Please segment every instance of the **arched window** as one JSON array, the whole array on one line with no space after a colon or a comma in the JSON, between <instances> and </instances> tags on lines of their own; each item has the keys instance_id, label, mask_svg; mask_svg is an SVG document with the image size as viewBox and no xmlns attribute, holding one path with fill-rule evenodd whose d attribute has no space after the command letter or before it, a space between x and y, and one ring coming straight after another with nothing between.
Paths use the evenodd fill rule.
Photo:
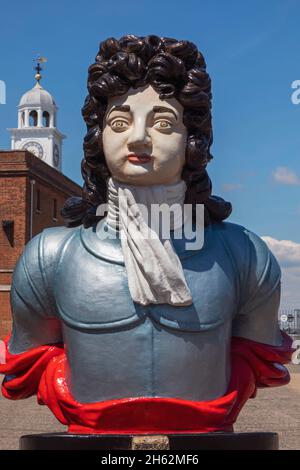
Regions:
<instances>
[{"instance_id":1,"label":"arched window","mask_svg":"<svg viewBox=\"0 0 300 470\"><path fill-rule=\"evenodd\" d=\"M46 111L44 111L43 114L43 126L45 127L49 127L50 120L50 116L48 112Z\"/></svg>"},{"instance_id":2,"label":"arched window","mask_svg":"<svg viewBox=\"0 0 300 470\"><path fill-rule=\"evenodd\" d=\"M41 210L41 196L40 189L37 189L36 192L36 209L39 213Z\"/></svg>"},{"instance_id":3,"label":"arched window","mask_svg":"<svg viewBox=\"0 0 300 470\"><path fill-rule=\"evenodd\" d=\"M34 127L38 125L37 124L38 116L37 111L34 110L29 113L29 123L30 127Z\"/></svg>"},{"instance_id":4,"label":"arched window","mask_svg":"<svg viewBox=\"0 0 300 470\"><path fill-rule=\"evenodd\" d=\"M52 217L56 222L57 220L57 201L55 198L53 201L53 206Z\"/></svg>"}]
</instances>

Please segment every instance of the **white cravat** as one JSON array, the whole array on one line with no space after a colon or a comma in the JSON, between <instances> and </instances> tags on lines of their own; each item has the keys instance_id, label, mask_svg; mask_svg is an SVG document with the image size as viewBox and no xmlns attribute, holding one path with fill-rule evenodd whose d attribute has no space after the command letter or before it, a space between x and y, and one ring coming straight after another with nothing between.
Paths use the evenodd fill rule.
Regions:
<instances>
[{"instance_id":1,"label":"white cravat","mask_svg":"<svg viewBox=\"0 0 300 470\"><path fill-rule=\"evenodd\" d=\"M108 210L106 222L109 227L120 231L123 255L128 277L129 290L133 300L139 304L146 305L151 303L160 304L166 303L176 306L183 306L192 304L192 297L185 279L181 263L169 238L163 238L158 230L153 230L143 216L139 206L142 203L150 212L152 204L166 204L170 206L177 204L183 207L186 189L186 184L183 180L171 185L135 186L121 183L111 177L108 184ZM178 212L175 212L170 225L172 230L182 225L182 209Z\"/></svg>"}]
</instances>

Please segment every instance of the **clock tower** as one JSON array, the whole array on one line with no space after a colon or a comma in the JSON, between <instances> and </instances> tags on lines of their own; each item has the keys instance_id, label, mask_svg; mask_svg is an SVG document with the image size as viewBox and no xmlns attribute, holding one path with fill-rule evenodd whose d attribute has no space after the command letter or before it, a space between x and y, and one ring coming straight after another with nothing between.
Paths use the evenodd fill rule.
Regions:
<instances>
[{"instance_id":1,"label":"clock tower","mask_svg":"<svg viewBox=\"0 0 300 470\"><path fill-rule=\"evenodd\" d=\"M57 128L57 107L51 94L40 85L41 76L40 72L41 70L40 63L47 60L39 57L36 68L37 73L35 74L36 83L34 87L23 95L18 106L18 128L8 129L11 135L11 150L27 150L60 172L62 167L62 142L65 137Z\"/></svg>"}]
</instances>

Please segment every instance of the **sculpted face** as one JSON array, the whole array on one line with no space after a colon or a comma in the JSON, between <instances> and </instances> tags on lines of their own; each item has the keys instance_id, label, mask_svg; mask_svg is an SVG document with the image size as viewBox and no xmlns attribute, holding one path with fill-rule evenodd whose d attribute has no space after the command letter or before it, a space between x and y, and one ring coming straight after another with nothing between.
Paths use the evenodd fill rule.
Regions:
<instances>
[{"instance_id":1,"label":"sculpted face","mask_svg":"<svg viewBox=\"0 0 300 470\"><path fill-rule=\"evenodd\" d=\"M183 106L174 98L161 101L158 94L150 85L136 90L130 89L127 94L110 98L108 104L106 115L104 119L103 136L103 147L108 167L113 177L124 183L137 185L173 184L180 180L181 174L185 159L185 151L187 139L187 131L183 121Z\"/></svg>"}]
</instances>

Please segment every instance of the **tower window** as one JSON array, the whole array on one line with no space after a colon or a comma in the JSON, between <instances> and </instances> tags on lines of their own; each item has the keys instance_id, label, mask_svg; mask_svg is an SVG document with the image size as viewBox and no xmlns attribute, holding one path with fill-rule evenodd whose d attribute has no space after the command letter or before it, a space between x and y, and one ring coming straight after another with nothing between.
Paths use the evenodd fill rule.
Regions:
<instances>
[{"instance_id":1,"label":"tower window","mask_svg":"<svg viewBox=\"0 0 300 470\"><path fill-rule=\"evenodd\" d=\"M36 194L36 210L39 211L41 210L41 198L40 189L37 189Z\"/></svg>"},{"instance_id":2,"label":"tower window","mask_svg":"<svg viewBox=\"0 0 300 470\"><path fill-rule=\"evenodd\" d=\"M45 127L49 127L50 121L50 116L48 112L46 111L44 111L43 114L43 126Z\"/></svg>"},{"instance_id":3,"label":"tower window","mask_svg":"<svg viewBox=\"0 0 300 470\"><path fill-rule=\"evenodd\" d=\"M31 127L35 127L37 126L38 116L37 111L34 110L29 113L29 124Z\"/></svg>"},{"instance_id":4,"label":"tower window","mask_svg":"<svg viewBox=\"0 0 300 470\"><path fill-rule=\"evenodd\" d=\"M53 219L57 220L57 201L55 198L53 201L53 213L52 215Z\"/></svg>"}]
</instances>

